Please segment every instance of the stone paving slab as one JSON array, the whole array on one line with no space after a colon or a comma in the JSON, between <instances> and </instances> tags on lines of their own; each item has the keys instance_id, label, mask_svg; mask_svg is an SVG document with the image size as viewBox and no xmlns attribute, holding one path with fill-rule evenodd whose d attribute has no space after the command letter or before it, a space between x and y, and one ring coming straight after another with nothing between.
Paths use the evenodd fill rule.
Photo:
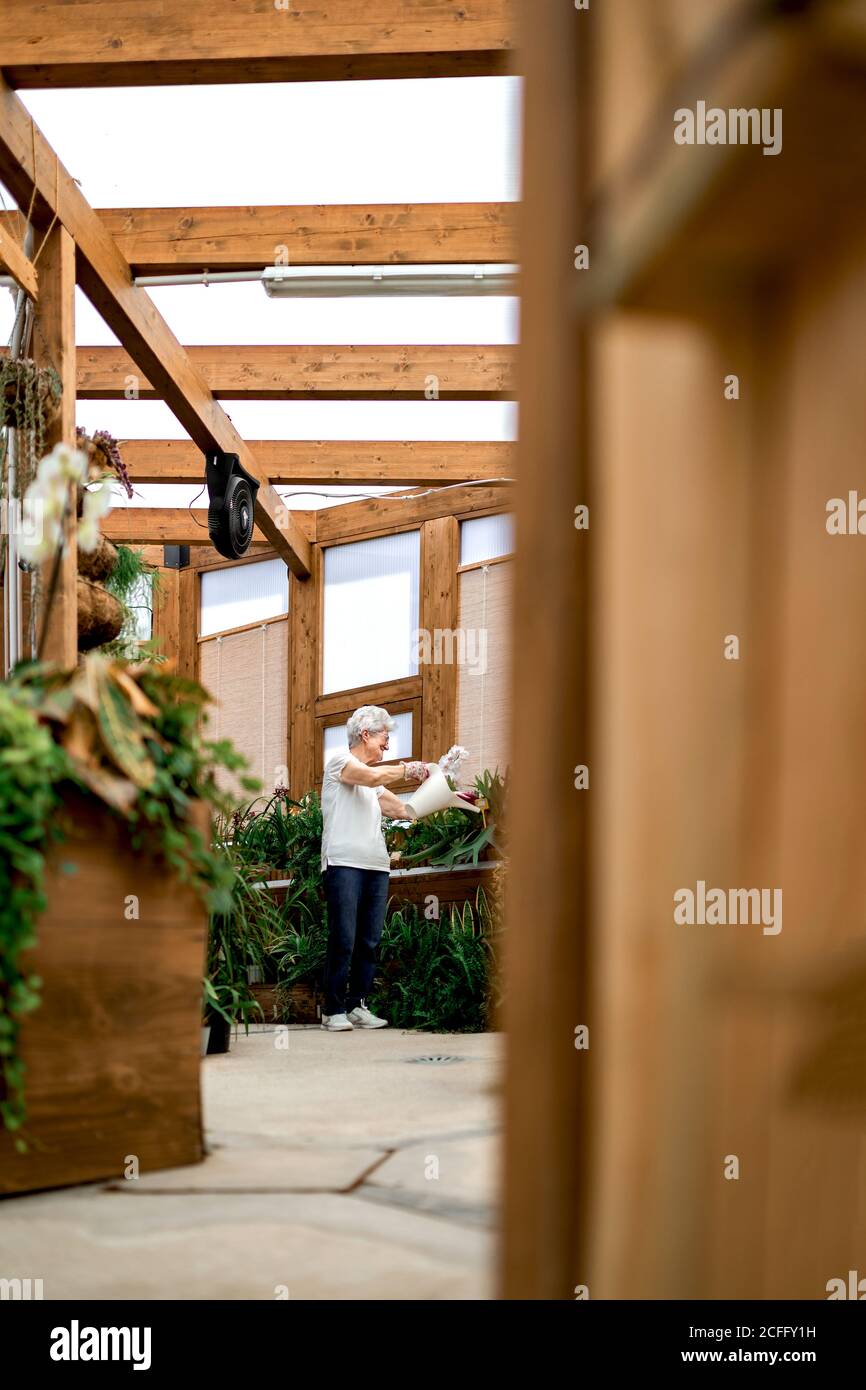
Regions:
<instances>
[{"instance_id":1,"label":"stone paving slab","mask_svg":"<svg viewBox=\"0 0 866 1390\"><path fill-rule=\"evenodd\" d=\"M333 1036L318 1028L291 1028L283 1034L262 1026L234 1040L230 1054L203 1059L203 1095L210 1156L201 1164L143 1176L135 1183L96 1184L0 1201L0 1277L42 1278L46 1299L273 1299L282 1285L293 1299L490 1299L492 1294L501 1035L435 1035L381 1030ZM464 1059L442 1065L409 1059L443 1054ZM425 1177L425 1157L439 1158L439 1178Z\"/></svg>"}]
</instances>

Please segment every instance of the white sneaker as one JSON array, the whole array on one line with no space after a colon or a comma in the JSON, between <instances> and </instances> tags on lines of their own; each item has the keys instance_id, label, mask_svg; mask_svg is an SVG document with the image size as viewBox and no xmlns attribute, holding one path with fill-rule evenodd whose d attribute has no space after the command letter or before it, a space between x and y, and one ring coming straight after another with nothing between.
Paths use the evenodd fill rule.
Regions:
<instances>
[{"instance_id":1,"label":"white sneaker","mask_svg":"<svg viewBox=\"0 0 866 1390\"><path fill-rule=\"evenodd\" d=\"M323 1015L322 1020L321 1027L329 1031L351 1031L354 1024L350 1021L345 1012L334 1015Z\"/></svg>"},{"instance_id":2,"label":"white sneaker","mask_svg":"<svg viewBox=\"0 0 866 1390\"><path fill-rule=\"evenodd\" d=\"M380 1028L388 1026L388 1021L376 1016L363 1005L359 1005L346 1016L351 1026L363 1028Z\"/></svg>"}]
</instances>

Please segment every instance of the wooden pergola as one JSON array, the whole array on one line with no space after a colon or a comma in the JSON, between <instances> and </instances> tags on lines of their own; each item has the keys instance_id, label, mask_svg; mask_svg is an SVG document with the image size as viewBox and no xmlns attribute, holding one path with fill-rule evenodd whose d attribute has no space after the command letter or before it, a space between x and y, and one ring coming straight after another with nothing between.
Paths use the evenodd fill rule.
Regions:
<instances>
[{"instance_id":1,"label":"wooden pergola","mask_svg":"<svg viewBox=\"0 0 866 1390\"><path fill-rule=\"evenodd\" d=\"M128 380L171 407L188 439L126 443L131 474L143 481L195 481L203 449L233 450L260 481L253 555L279 555L290 569L291 771L310 785L317 730L341 712L317 683L322 546L418 526L425 556L422 622L453 626L458 521L513 506L501 478L516 477L512 803L508 907L504 1180L499 1294L508 1298L823 1299L826 1278L856 1269L866 1232L863 1072L863 787L866 783L866 552L861 534L828 535L825 502L861 487L866 391L866 11L862 0L723 0L665 5L639 0L342 0L325 7L257 0L164 0L158 8L72 0L46 32L44 3L5 0L0 55L0 175L45 241L36 267L23 253L13 220L0 221L0 260L38 304L42 335L65 386L57 437L73 440L75 396L121 397ZM522 203L307 208L91 209L31 120L15 88L485 76L515 71L525 78ZM134 276L258 269L272 262L275 244L291 244L294 264L520 263L520 351L494 346L183 348ZM421 399L434 373L443 399L505 400L520 388L519 444L242 441L219 399ZM186 670L195 670L196 586L209 565L199 515L132 509L108 518L107 534L146 545L191 544L195 560L167 581L158 625ZM693 882L784 886L786 930L773 939L739 928L673 926L671 892ZM697 105L784 112L784 152L773 158L745 145L678 145L672 112ZM405 496L283 516L274 484L390 482ZM392 694L425 705L424 737L438 742L453 726L454 684L433 667ZM49 654L75 662L75 543L67 552ZM73 290L77 281L116 334L120 349L74 349ZM743 1181L726 1181L723 1161L740 1156ZM738 661L723 654L731 633L741 642Z\"/></svg>"}]
</instances>

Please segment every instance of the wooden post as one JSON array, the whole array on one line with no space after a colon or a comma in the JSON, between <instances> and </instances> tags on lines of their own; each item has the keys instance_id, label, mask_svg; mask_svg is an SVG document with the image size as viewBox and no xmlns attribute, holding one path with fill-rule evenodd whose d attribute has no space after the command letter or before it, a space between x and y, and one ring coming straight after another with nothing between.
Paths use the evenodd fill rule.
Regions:
<instances>
[{"instance_id":1,"label":"wooden post","mask_svg":"<svg viewBox=\"0 0 866 1390\"><path fill-rule=\"evenodd\" d=\"M457 566L459 559L459 525L455 517L442 517L424 523L421 528L421 582L420 627L429 645L429 659L420 663L422 682L422 760L435 762L456 741L456 716L458 677L454 634L458 620ZM437 645L436 631L443 635Z\"/></svg>"},{"instance_id":2,"label":"wooden post","mask_svg":"<svg viewBox=\"0 0 866 1390\"><path fill-rule=\"evenodd\" d=\"M591 532L575 529L575 507L590 504L583 404L585 372L578 326L565 307L574 301L579 276L573 247L583 240L582 202L583 166L577 140L586 138L588 111L584 58L588 15L569 6L524 6L521 57L526 83L524 127L524 201L521 209L522 319L518 379L521 408L517 477L515 601L513 635L513 788L504 1024L508 1039L505 1089L504 1222L500 1291L508 1299L574 1299L574 1286L587 1283L585 1215L590 1154L587 1121L587 1051L576 1050L576 1028L591 1025L587 971L587 809L591 791L576 789L574 766L590 763L587 700L587 548Z\"/></svg>"},{"instance_id":3,"label":"wooden post","mask_svg":"<svg viewBox=\"0 0 866 1390\"><path fill-rule=\"evenodd\" d=\"M198 642L200 606L200 577L197 571L187 566L177 571L178 581L178 605L177 674L192 680L198 680Z\"/></svg>"},{"instance_id":4,"label":"wooden post","mask_svg":"<svg viewBox=\"0 0 866 1390\"><path fill-rule=\"evenodd\" d=\"M309 580L302 580L290 573L290 600L289 604L290 642L289 700L290 748L289 789L293 798L297 799L314 786L316 765L315 746L317 731L315 716L315 701L318 694L322 572L321 549L315 545L311 547L311 572Z\"/></svg>"},{"instance_id":5,"label":"wooden post","mask_svg":"<svg viewBox=\"0 0 866 1390\"><path fill-rule=\"evenodd\" d=\"M174 568L161 567L157 570L158 580L154 595L153 616L153 638L159 645L160 653L169 659L177 658L179 649L179 571Z\"/></svg>"},{"instance_id":6,"label":"wooden post","mask_svg":"<svg viewBox=\"0 0 866 1390\"><path fill-rule=\"evenodd\" d=\"M74 310L75 268L75 243L63 226L56 224L49 233L39 256L40 298L34 338L34 359L40 367L53 367L61 377L62 393L59 412L46 435L47 451L59 442L75 445L76 368ZM75 493L71 488L70 515L67 525L67 541L61 560L55 593L42 646L42 659L56 662L67 668L74 667L78 658L77 605L77 532ZM45 606L55 561L51 560L42 567L40 579L40 609L37 625L37 644L42 640Z\"/></svg>"}]
</instances>

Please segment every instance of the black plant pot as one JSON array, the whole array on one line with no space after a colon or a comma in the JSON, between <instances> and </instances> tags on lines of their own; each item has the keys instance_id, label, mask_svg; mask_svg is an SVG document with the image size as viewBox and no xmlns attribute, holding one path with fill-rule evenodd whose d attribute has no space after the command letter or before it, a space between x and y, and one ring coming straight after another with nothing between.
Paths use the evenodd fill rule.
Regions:
<instances>
[{"instance_id":1,"label":"black plant pot","mask_svg":"<svg viewBox=\"0 0 866 1390\"><path fill-rule=\"evenodd\" d=\"M207 1019L210 1029L210 1034L207 1049L207 1055L229 1052L230 1048L231 1024L218 1014L210 1014Z\"/></svg>"}]
</instances>

